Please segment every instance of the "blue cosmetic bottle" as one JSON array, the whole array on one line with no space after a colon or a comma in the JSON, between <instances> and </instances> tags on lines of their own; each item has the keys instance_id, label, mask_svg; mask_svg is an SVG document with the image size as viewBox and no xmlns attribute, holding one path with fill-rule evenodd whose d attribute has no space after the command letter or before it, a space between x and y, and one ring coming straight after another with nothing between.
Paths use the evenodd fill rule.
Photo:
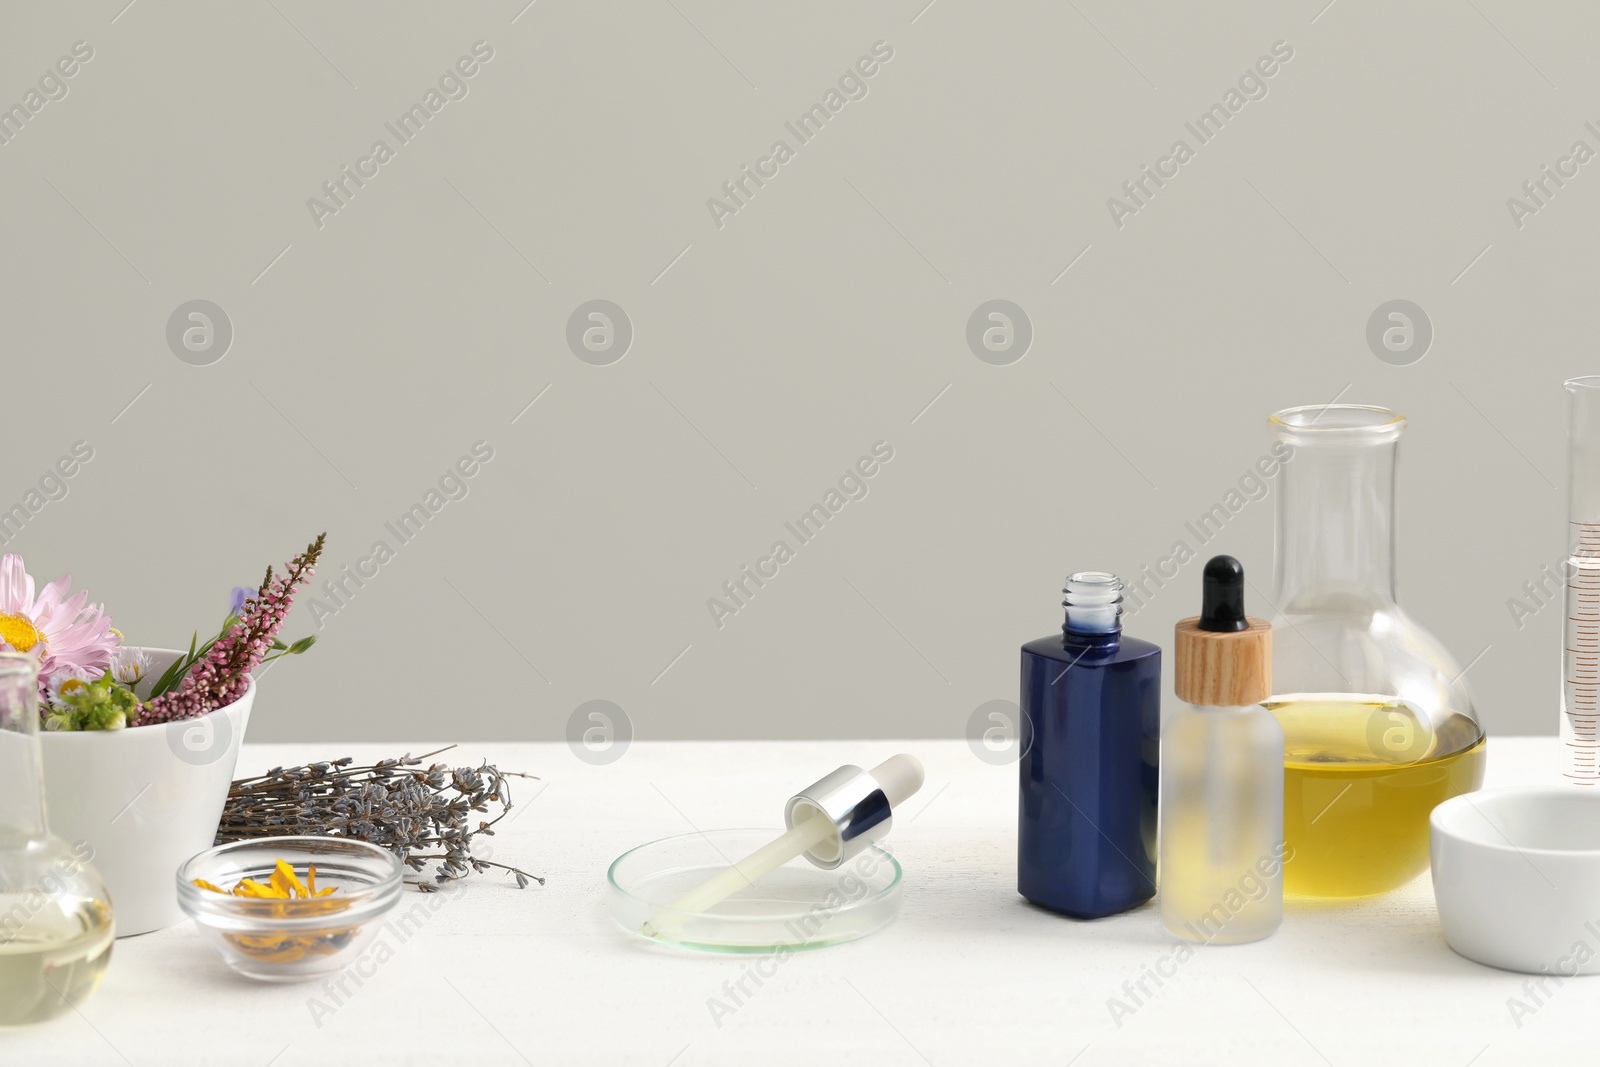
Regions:
<instances>
[{"instance_id":1,"label":"blue cosmetic bottle","mask_svg":"<svg viewBox=\"0 0 1600 1067\"><path fill-rule=\"evenodd\" d=\"M1161 651L1157 645L1121 634L1122 581L1113 574L1081 571L1070 576L1064 589L1066 618L1062 633L1030 642L1021 649L1021 711L1032 733L1020 764L1018 888L1022 896L1043 907L1078 918L1097 918L1132 908L1151 899L1155 891L1160 712Z\"/></svg>"}]
</instances>

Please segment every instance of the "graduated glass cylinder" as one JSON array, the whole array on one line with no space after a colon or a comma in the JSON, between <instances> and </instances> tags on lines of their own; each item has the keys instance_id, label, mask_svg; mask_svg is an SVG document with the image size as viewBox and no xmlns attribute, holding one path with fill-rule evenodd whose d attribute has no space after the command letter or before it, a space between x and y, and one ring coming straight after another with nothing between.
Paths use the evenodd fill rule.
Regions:
<instances>
[{"instance_id":1,"label":"graduated glass cylinder","mask_svg":"<svg viewBox=\"0 0 1600 1067\"><path fill-rule=\"evenodd\" d=\"M1482 784L1485 744L1459 664L1439 641L1403 612L1395 600L1395 495L1398 443L1407 421L1393 410L1359 405L1320 405L1282 410L1269 420L1274 435L1293 449L1279 479L1275 561L1273 695L1266 706L1277 715L1286 738L1284 833L1294 859L1285 867L1285 893L1298 896L1351 897L1384 894L1428 869L1429 816L1434 805Z\"/></svg>"},{"instance_id":2,"label":"graduated glass cylinder","mask_svg":"<svg viewBox=\"0 0 1600 1067\"><path fill-rule=\"evenodd\" d=\"M1284 733L1274 715L1260 706L1218 707L1180 704L1162 725L1161 749L1159 906L1162 920L1169 932L1189 940L1217 944L1249 943L1270 936L1282 922L1283 869L1287 854L1283 839Z\"/></svg>"},{"instance_id":3,"label":"graduated glass cylinder","mask_svg":"<svg viewBox=\"0 0 1600 1067\"><path fill-rule=\"evenodd\" d=\"M1566 570L1560 731L1564 777L1576 785L1593 787L1600 778L1600 736L1596 736L1600 720L1600 561L1600 376L1574 378L1563 383L1568 396L1568 508L1566 534Z\"/></svg>"}]
</instances>

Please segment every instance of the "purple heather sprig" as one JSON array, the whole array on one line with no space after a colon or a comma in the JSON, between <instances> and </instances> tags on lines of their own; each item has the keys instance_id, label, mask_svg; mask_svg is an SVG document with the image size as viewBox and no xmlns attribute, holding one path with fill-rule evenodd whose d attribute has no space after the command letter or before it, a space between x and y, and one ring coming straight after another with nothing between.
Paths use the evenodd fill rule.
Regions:
<instances>
[{"instance_id":1,"label":"purple heather sprig","mask_svg":"<svg viewBox=\"0 0 1600 1067\"><path fill-rule=\"evenodd\" d=\"M296 590L313 575L326 538L324 533L285 566L285 575L277 577L270 565L256 595L245 598L237 623L215 641L206 655L189 669L180 687L144 702L132 725L143 726L196 717L231 703L242 695L248 684L247 677L273 647L273 643L289 611Z\"/></svg>"}]
</instances>

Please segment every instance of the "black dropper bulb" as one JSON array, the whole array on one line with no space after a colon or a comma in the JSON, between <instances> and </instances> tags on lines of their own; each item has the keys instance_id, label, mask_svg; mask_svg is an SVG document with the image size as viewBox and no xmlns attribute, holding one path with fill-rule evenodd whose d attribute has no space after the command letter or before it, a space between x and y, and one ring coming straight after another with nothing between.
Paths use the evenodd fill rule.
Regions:
<instances>
[{"instance_id":1,"label":"black dropper bulb","mask_svg":"<svg viewBox=\"0 0 1600 1067\"><path fill-rule=\"evenodd\" d=\"M1239 632L1249 628L1244 609L1244 569L1236 558L1226 555L1219 555L1210 559L1204 568L1202 609L1197 629L1212 632Z\"/></svg>"}]
</instances>

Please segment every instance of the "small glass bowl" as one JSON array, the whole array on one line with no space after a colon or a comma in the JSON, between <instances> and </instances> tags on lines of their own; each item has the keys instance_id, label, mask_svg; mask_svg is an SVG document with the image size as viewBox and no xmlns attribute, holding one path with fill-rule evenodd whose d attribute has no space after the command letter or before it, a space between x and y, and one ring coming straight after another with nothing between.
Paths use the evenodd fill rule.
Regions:
<instances>
[{"instance_id":1,"label":"small glass bowl","mask_svg":"<svg viewBox=\"0 0 1600 1067\"><path fill-rule=\"evenodd\" d=\"M820 869L799 856L754 884L703 911L684 911L672 907L684 894L782 834L782 828L714 830L664 838L637 847L615 859L608 871L608 903L611 916L628 934L681 948L736 953L780 954L841 944L868 936L891 923L898 914L903 892L901 867L891 854L874 844L832 871Z\"/></svg>"},{"instance_id":2,"label":"small glass bowl","mask_svg":"<svg viewBox=\"0 0 1600 1067\"><path fill-rule=\"evenodd\" d=\"M338 971L358 958L379 930L382 918L397 904L402 890L403 864L389 851L359 840L313 836L286 836L251 840L214 847L191 858L179 868L176 876L178 901L184 912L194 918L209 946L236 972L258 980L282 982L303 980ZM317 898L293 900L240 897L195 886L194 879L201 879L227 891L246 877L266 885L281 858L304 884L313 865L317 890L336 886L337 892Z\"/></svg>"}]
</instances>

